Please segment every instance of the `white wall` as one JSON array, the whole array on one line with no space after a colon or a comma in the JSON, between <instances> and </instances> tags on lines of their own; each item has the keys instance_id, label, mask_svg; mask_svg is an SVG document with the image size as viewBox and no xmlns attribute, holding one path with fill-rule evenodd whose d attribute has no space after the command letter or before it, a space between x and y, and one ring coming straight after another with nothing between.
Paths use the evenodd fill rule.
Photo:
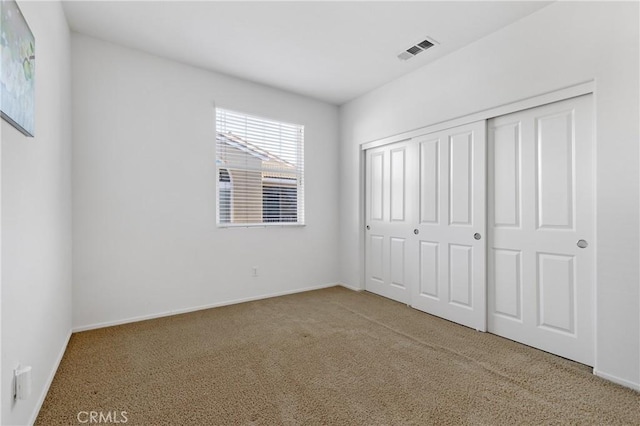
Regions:
<instances>
[{"instance_id":1,"label":"white wall","mask_svg":"<svg viewBox=\"0 0 640 426\"><path fill-rule=\"evenodd\" d=\"M1 424L10 425L27 424L34 420L66 345L71 329L71 181L70 35L60 2L29 2L21 1L19 5L35 37L36 43L36 119L35 138L26 138L2 119L1 125L2 145L2 318ZM32 366L33 389L30 399L13 402L13 371L19 363Z\"/></svg>"},{"instance_id":2,"label":"white wall","mask_svg":"<svg viewBox=\"0 0 640 426\"><path fill-rule=\"evenodd\" d=\"M338 281L337 235L338 225L338 107L281 91L192 67L74 33L72 37L73 113L73 259L73 325L79 329L206 306L329 285ZM305 125L305 227L218 229L215 224L214 105ZM259 277L251 277L252 266L259 267Z\"/></svg>"},{"instance_id":3,"label":"white wall","mask_svg":"<svg viewBox=\"0 0 640 426\"><path fill-rule=\"evenodd\" d=\"M341 108L340 224L341 280L348 285L362 288L362 217L360 144L595 79L596 136L597 140L597 322L596 373L636 388L640 387L640 369L639 202L639 40L638 3L578 2L562 2L553 4L436 62L348 103Z\"/></svg>"}]
</instances>

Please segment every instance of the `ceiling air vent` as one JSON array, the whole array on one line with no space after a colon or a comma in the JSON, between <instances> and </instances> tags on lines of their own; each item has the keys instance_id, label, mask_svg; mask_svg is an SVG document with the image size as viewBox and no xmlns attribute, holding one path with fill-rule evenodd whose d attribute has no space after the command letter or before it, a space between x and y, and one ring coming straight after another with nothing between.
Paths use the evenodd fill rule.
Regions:
<instances>
[{"instance_id":1,"label":"ceiling air vent","mask_svg":"<svg viewBox=\"0 0 640 426\"><path fill-rule=\"evenodd\" d=\"M427 40L425 40L417 44L417 46L424 50L425 50L435 45L431 42Z\"/></svg>"},{"instance_id":2,"label":"ceiling air vent","mask_svg":"<svg viewBox=\"0 0 640 426\"><path fill-rule=\"evenodd\" d=\"M436 43L435 41L426 39L410 47L404 51L397 55L398 59L405 61L430 48L434 46Z\"/></svg>"},{"instance_id":3,"label":"ceiling air vent","mask_svg":"<svg viewBox=\"0 0 640 426\"><path fill-rule=\"evenodd\" d=\"M416 46L414 46L406 50L409 53L413 55L417 55L419 53L423 51L420 47Z\"/></svg>"}]
</instances>

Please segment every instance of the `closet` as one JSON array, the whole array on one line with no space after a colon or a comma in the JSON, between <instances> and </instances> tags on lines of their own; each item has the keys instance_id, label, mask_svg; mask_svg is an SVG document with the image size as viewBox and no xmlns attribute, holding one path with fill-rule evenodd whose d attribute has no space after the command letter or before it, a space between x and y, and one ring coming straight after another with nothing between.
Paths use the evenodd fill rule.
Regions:
<instances>
[{"instance_id":1,"label":"closet","mask_svg":"<svg viewBox=\"0 0 640 426\"><path fill-rule=\"evenodd\" d=\"M365 150L365 285L367 290L409 305L417 309L478 330L491 332L593 366L593 306L595 252L592 95L585 95L492 118L441 130Z\"/></svg>"}]
</instances>

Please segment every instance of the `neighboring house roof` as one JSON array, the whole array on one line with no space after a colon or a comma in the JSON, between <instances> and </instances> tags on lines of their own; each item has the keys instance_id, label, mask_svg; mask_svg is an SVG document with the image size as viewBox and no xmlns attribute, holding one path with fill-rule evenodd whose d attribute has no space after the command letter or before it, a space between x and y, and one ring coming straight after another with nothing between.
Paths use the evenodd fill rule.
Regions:
<instances>
[{"instance_id":1,"label":"neighboring house roof","mask_svg":"<svg viewBox=\"0 0 640 426\"><path fill-rule=\"evenodd\" d=\"M225 133L217 132L217 141L247 153L248 154L265 162L277 164L277 166L295 169L295 166L291 163L249 142L230 132Z\"/></svg>"},{"instance_id":2,"label":"neighboring house roof","mask_svg":"<svg viewBox=\"0 0 640 426\"><path fill-rule=\"evenodd\" d=\"M290 162L279 157L257 146L230 132L225 133L221 132L217 132L217 142L233 148L262 161L263 177L268 178L274 178L295 179L296 166ZM217 160L218 164L224 163L219 157Z\"/></svg>"}]
</instances>

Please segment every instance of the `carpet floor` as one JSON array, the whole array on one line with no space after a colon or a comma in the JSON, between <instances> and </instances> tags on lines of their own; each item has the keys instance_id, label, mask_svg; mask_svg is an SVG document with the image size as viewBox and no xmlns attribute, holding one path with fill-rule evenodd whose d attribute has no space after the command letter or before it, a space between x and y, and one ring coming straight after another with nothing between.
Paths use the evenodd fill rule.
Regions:
<instances>
[{"instance_id":1,"label":"carpet floor","mask_svg":"<svg viewBox=\"0 0 640 426\"><path fill-rule=\"evenodd\" d=\"M37 420L36 425L88 424L90 412L101 413L104 418L132 425L383 425L608 424L640 424L640 393L595 377L589 367L492 335L475 331L423 313L376 295L336 287L73 334Z\"/></svg>"}]
</instances>

